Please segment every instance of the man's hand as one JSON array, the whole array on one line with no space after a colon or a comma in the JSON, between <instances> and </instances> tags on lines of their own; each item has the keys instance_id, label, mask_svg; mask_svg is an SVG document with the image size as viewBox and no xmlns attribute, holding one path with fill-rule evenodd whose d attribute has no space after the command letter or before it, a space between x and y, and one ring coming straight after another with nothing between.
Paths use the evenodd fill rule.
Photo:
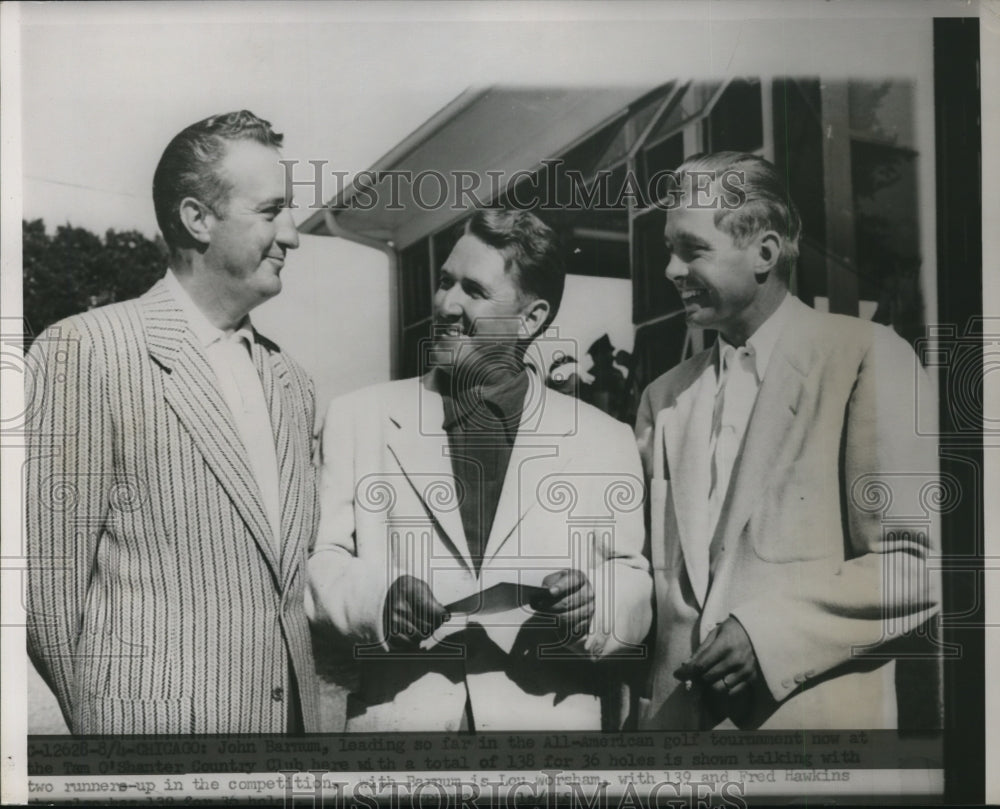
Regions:
<instances>
[{"instance_id":1,"label":"man's hand","mask_svg":"<svg viewBox=\"0 0 1000 809\"><path fill-rule=\"evenodd\" d=\"M586 575L578 569L566 569L547 575L541 584L549 589L547 593L534 599L531 606L540 613L556 615L561 625L568 632L569 638L575 640L586 635L595 611L594 590Z\"/></svg>"},{"instance_id":2,"label":"man's hand","mask_svg":"<svg viewBox=\"0 0 1000 809\"><path fill-rule=\"evenodd\" d=\"M443 623L450 618L448 611L434 596L428 584L420 579L409 575L402 575L395 580L389 588L384 609L384 617L387 641L392 648L416 648L421 640L428 638Z\"/></svg>"},{"instance_id":3,"label":"man's hand","mask_svg":"<svg viewBox=\"0 0 1000 809\"><path fill-rule=\"evenodd\" d=\"M692 657L673 672L676 678L687 683L699 682L719 696L737 697L760 677L759 667L750 638L738 620L731 616L715 627Z\"/></svg>"}]
</instances>

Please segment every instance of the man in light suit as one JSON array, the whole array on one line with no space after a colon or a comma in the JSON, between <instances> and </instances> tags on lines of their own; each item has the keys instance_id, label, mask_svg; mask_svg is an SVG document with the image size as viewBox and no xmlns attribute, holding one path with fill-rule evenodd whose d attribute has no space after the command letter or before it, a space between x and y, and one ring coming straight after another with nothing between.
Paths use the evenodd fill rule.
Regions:
<instances>
[{"instance_id":1,"label":"man in light suit","mask_svg":"<svg viewBox=\"0 0 1000 809\"><path fill-rule=\"evenodd\" d=\"M40 369L27 472L28 632L29 653L56 696L72 733L93 734L286 732L315 728L318 697L303 594L306 552L319 518L310 444L314 413L312 382L287 354L251 326L248 311L279 292L286 253L299 243L289 210L278 151L283 137L250 111L212 116L183 130L166 147L153 177L156 216L171 253L167 275L141 297L68 318L45 331L32 345L30 366Z\"/></svg>"},{"instance_id":2,"label":"man in light suit","mask_svg":"<svg viewBox=\"0 0 1000 809\"><path fill-rule=\"evenodd\" d=\"M890 329L854 318L817 313L789 294L788 279L798 253L800 219L774 166L757 156L729 152L691 158L678 169L675 203L667 211L665 239L671 255L665 272L680 292L689 325L718 330L717 343L653 381L642 397L635 430L650 486L650 528L657 611L650 683L640 722L648 728L890 728L896 725L894 662L886 642L922 625L937 609L937 584L926 563L939 542L937 517L925 493L937 486L937 448L916 430L917 405L932 413L935 398L911 348Z\"/></svg>"},{"instance_id":3,"label":"man in light suit","mask_svg":"<svg viewBox=\"0 0 1000 809\"><path fill-rule=\"evenodd\" d=\"M475 212L443 266L434 299L435 339L428 352L435 367L422 377L371 387L332 402L322 434L321 523L309 564L309 606L322 643L334 644L358 665L358 683L348 699L347 730L366 731L601 729L607 663L595 662L613 655L638 654L651 620L651 580L643 552L641 465L629 430L592 407L546 388L536 368L525 365L525 351L556 315L565 279L554 233L530 212L492 210ZM605 723L614 725L619 706L604 703Z\"/></svg>"}]
</instances>

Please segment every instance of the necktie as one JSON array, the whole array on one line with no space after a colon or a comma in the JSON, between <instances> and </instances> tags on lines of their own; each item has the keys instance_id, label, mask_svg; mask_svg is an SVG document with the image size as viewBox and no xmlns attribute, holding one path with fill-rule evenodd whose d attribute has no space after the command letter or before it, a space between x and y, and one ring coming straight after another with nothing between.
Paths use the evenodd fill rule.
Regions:
<instances>
[{"instance_id":1,"label":"necktie","mask_svg":"<svg viewBox=\"0 0 1000 809\"><path fill-rule=\"evenodd\" d=\"M261 503L270 524L274 546L280 557L280 486L275 441L264 384L252 357L253 348L242 334L237 333L224 340L224 346L228 356L228 368L232 376L238 395L234 413L261 499Z\"/></svg>"}]
</instances>

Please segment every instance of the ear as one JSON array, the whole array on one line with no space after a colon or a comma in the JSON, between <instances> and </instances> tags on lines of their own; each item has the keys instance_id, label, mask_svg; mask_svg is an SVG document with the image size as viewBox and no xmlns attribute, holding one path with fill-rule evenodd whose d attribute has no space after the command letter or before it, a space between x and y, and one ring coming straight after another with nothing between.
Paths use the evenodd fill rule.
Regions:
<instances>
[{"instance_id":1,"label":"ear","mask_svg":"<svg viewBox=\"0 0 1000 809\"><path fill-rule=\"evenodd\" d=\"M757 252L755 264L755 274L760 277L768 275L777 265L781 255L782 239L776 231L768 230L760 234L757 238Z\"/></svg>"},{"instance_id":2,"label":"ear","mask_svg":"<svg viewBox=\"0 0 1000 809\"><path fill-rule=\"evenodd\" d=\"M541 331L550 311L550 305L545 299L535 299L526 304L524 311L522 313L522 319L525 332L524 336L529 339L534 339Z\"/></svg>"},{"instance_id":3,"label":"ear","mask_svg":"<svg viewBox=\"0 0 1000 809\"><path fill-rule=\"evenodd\" d=\"M185 197L181 202L179 208L179 214L181 222L193 239L200 243L207 245L211 239L211 229L210 225L215 216L209 208L198 200L192 197Z\"/></svg>"}]
</instances>

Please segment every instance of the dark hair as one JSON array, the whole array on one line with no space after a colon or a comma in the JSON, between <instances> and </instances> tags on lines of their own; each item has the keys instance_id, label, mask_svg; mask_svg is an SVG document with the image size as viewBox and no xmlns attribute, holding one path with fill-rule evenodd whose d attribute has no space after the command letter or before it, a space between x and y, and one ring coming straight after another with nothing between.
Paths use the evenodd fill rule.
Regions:
<instances>
[{"instance_id":1,"label":"dark hair","mask_svg":"<svg viewBox=\"0 0 1000 809\"><path fill-rule=\"evenodd\" d=\"M276 149L282 145L283 135L273 131L269 122L246 110L209 117L185 128L172 139L164 151L156 168L153 179L153 199L157 221L168 246L173 250L190 244L190 237L179 218L179 203L186 197L196 198L220 214L232 189L216 169L224 157L229 143L241 140L253 141Z\"/></svg>"},{"instance_id":2,"label":"dark hair","mask_svg":"<svg viewBox=\"0 0 1000 809\"><path fill-rule=\"evenodd\" d=\"M548 302L550 308L542 329L547 328L558 312L565 286L565 268L557 234L537 216L527 211L490 208L477 210L464 225L464 232L473 235L503 255L507 272L512 273L522 293Z\"/></svg>"},{"instance_id":3,"label":"dark hair","mask_svg":"<svg viewBox=\"0 0 1000 809\"><path fill-rule=\"evenodd\" d=\"M799 255L798 243L801 232L801 219L784 179L775 166L765 159L754 154L731 151L696 154L686 159L676 171L677 176L690 172L709 172L715 175L715 186L724 175L728 175L726 187L735 189L742 202L736 207L720 205L714 216L715 226L730 235L738 246L743 247L754 237L765 230L774 230L782 236L782 245L778 267L782 278L787 280Z\"/></svg>"}]
</instances>

